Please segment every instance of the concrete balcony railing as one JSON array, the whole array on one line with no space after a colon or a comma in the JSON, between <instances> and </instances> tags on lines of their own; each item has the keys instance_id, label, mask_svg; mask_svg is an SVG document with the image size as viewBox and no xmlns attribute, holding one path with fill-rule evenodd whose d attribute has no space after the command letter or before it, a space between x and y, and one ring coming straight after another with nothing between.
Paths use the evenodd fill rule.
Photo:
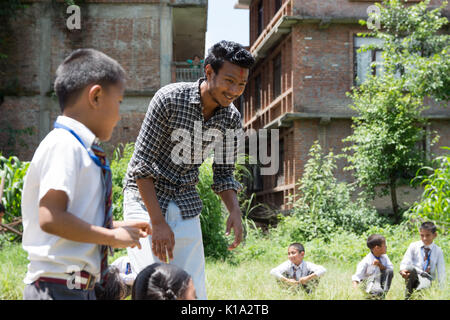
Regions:
<instances>
[{"instance_id":1,"label":"concrete balcony railing","mask_svg":"<svg viewBox=\"0 0 450 320\"><path fill-rule=\"evenodd\" d=\"M278 11L267 25L265 29L261 33L251 46L249 50L253 53L255 53L259 47L263 44L264 40L272 34L274 29L278 27L284 16L292 16L293 14L294 0L286 0L283 4Z\"/></svg>"},{"instance_id":2,"label":"concrete balcony railing","mask_svg":"<svg viewBox=\"0 0 450 320\"><path fill-rule=\"evenodd\" d=\"M201 65L198 67L191 67L191 65L186 62L173 62L172 65L172 82L194 82L198 80L200 78L204 76L203 65Z\"/></svg>"}]
</instances>

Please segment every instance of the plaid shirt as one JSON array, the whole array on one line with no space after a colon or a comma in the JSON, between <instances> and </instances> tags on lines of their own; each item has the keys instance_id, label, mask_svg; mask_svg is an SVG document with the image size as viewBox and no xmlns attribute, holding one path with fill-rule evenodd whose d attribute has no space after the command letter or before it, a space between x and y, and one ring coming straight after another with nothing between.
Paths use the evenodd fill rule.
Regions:
<instances>
[{"instance_id":1,"label":"plaid shirt","mask_svg":"<svg viewBox=\"0 0 450 320\"><path fill-rule=\"evenodd\" d=\"M203 154L209 154L212 142L217 146L216 138L204 134L209 133L222 134L223 142L214 153L212 190L217 193L230 189L238 191L243 187L234 179L235 161L237 156L238 142L237 138L226 140L227 133L243 130L239 111L231 104L227 107L217 107L209 120L204 121L200 96L200 84L206 79L200 78L197 82L189 83L176 83L165 86L157 92L151 101L135 145L134 153L129 163L126 175L124 179L124 189L138 190L136 179L147 178L153 178L158 202L164 215L170 200L174 200L181 210L183 219L196 216L202 212L202 202L197 191L196 186ZM174 154L183 156L184 161L178 161L180 157L174 161ZM190 150L190 154L185 151L180 153L180 149L185 150ZM179 138L173 141L172 136Z\"/></svg>"}]
</instances>

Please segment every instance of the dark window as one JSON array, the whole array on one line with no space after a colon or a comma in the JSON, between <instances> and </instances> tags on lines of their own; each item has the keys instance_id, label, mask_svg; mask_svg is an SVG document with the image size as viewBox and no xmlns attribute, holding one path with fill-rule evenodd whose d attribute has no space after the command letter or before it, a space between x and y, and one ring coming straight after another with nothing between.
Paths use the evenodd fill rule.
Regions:
<instances>
[{"instance_id":1,"label":"dark window","mask_svg":"<svg viewBox=\"0 0 450 320\"><path fill-rule=\"evenodd\" d=\"M275 13L277 13L279 9L280 9L282 4L282 0L275 0Z\"/></svg>"},{"instance_id":2,"label":"dark window","mask_svg":"<svg viewBox=\"0 0 450 320\"><path fill-rule=\"evenodd\" d=\"M261 106L261 76L259 75L255 77L255 110L258 110Z\"/></svg>"},{"instance_id":3,"label":"dark window","mask_svg":"<svg viewBox=\"0 0 450 320\"><path fill-rule=\"evenodd\" d=\"M264 28L264 15L263 0L261 0L258 5L258 34L259 36L262 32Z\"/></svg>"},{"instance_id":4,"label":"dark window","mask_svg":"<svg viewBox=\"0 0 450 320\"><path fill-rule=\"evenodd\" d=\"M379 76L383 73L383 69L381 65L377 65L376 68L370 66L375 62L381 63L383 62L381 50L368 50L361 52L357 51L363 46L375 44L379 46L382 42L380 39L368 37L355 37L354 44L354 84L359 85L366 80L368 74Z\"/></svg>"},{"instance_id":5,"label":"dark window","mask_svg":"<svg viewBox=\"0 0 450 320\"><path fill-rule=\"evenodd\" d=\"M274 99L280 95L281 93L281 53L277 55L273 61L273 97Z\"/></svg>"}]
</instances>

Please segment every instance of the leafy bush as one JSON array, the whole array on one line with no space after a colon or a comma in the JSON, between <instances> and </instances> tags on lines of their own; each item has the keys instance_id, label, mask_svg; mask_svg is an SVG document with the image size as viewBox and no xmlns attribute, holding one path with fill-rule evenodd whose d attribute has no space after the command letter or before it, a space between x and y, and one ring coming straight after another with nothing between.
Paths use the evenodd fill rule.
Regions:
<instances>
[{"instance_id":1,"label":"leafy bush","mask_svg":"<svg viewBox=\"0 0 450 320\"><path fill-rule=\"evenodd\" d=\"M114 220L120 221L123 220L123 179L126 173L128 165L134 151L134 143L127 143L124 147L120 144L114 151L112 160L110 164L112 175L112 181L113 203L112 207Z\"/></svg>"},{"instance_id":2,"label":"leafy bush","mask_svg":"<svg viewBox=\"0 0 450 320\"><path fill-rule=\"evenodd\" d=\"M435 168L425 167L419 170L414 180L421 180L420 184L424 186L424 191L420 201L415 203L410 210L410 213L413 218L420 218L423 220L432 220L438 227L441 232L446 234L450 225L450 153L439 157L434 160ZM428 175L421 173L427 170L432 173ZM447 146L442 148L446 150L450 150Z\"/></svg>"},{"instance_id":3,"label":"leafy bush","mask_svg":"<svg viewBox=\"0 0 450 320\"><path fill-rule=\"evenodd\" d=\"M6 212L4 218L7 223L12 221L13 219L21 216L21 203L24 178L28 169L29 162L22 162L15 156L11 156L7 158L0 156L0 176L5 178L2 200L2 202L5 207Z\"/></svg>"},{"instance_id":4,"label":"leafy bush","mask_svg":"<svg viewBox=\"0 0 450 320\"><path fill-rule=\"evenodd\" d=\"M361 234L373 225L381 225L389 221L378 215L374 207L370 207L362 198L352 202L351 196L354 191L354 185L343 182L338 182L332 173L336 168L336 156L331 152L327 155L323 155L320 146L316 141L311 148L309 154L310 158L305 166L305 173L299 183L300 198L291 202L293 206L292 215L287 217L281 217L281 222L275 231L289 237L292 242L296 239L311 240L318 237L328 240L330 234L340 229Z\"/></svg>"}]
</instances>

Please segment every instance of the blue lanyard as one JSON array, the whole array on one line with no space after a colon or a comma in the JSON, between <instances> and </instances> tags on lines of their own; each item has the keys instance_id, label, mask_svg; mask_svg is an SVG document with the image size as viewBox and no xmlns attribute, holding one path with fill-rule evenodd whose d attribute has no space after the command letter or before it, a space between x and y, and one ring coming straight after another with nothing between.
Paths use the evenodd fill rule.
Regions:
<instances>
[{"instance_id":1,"label":"blue lanyard","mask_svg":"<svg viewBox=\"0 0 450 320\"><path fill-rule=\"evenodd\" d=\"M430 251L429 250L428 254L425 266L424 266L423 270L426 271L426 269L427 269L430 262L431 254L431 248ZM425 247L421 247L421 251L423 252L423 255L425 255L424 248ZM423 259L422 260L423 262Z\"/></svg>"},{"instance_id":2,"label":"blue lanyard","mask_svg":"<svg viewBox=\"0 0 450 320\"><path fill-rule=\"evenodd\" d=\"M79 136L71 129L70 128L55 121L54 126L54 128L60 128L68 131L69 132L78 140L88 153L90 157L97 165L103 169L110 171L110 167L106 165L103 165L100 160L92 151L87 148Z\"/></svg>"}]
</instances>

